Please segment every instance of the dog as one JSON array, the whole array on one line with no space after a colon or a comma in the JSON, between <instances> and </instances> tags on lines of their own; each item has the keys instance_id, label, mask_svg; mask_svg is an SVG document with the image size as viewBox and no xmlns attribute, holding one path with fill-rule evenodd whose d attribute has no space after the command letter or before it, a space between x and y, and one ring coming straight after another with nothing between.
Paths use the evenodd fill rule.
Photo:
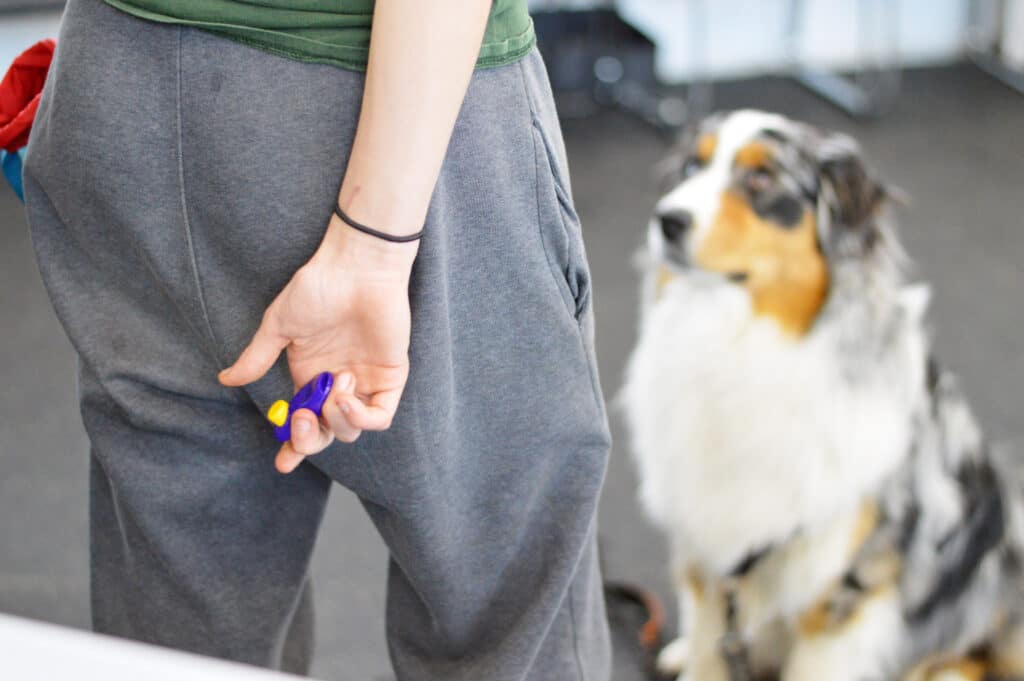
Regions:
<instances>
[{"instance_id":1,"label":"dog","mask_svg":"<svg viewBox=\"0 0 1024 681\"><path fill-rule=\"evenodd\" d=\"M673 582L680 598L680 636L660 651L657 667L691 681L742 681L778 674L783 681L974 681L986 675L1024 679L1024 501L1015 470L987 444L954 376L932 358L924 319L930 290L907 281L907 261L891 223L892 191L878 180L853 139L769 113L748 110L710 116L687 135L667 163L668 181L649 224L642 260L643 298L639 338L630 358L620 399L639 476L641 506L668 538Z\"/></svg>"}]
</instances>

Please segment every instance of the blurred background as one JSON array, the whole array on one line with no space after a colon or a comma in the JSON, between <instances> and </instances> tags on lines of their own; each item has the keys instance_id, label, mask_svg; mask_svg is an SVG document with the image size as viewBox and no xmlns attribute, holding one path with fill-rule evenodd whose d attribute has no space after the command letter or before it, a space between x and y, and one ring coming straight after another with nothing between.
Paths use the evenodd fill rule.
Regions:
<instances>
[{"instance_id":1,"label":"blurred background","mask_svg":"<svg viewBox=\"0 0 1024 681\"><path fill-rule=\"evenodd\" d=\"M530 3L563 120L576 206L582 220L594 280L599 362L606 399L613 402L636 331L638 283L631 261L656 198L652 170L681 126L713 110L753 107L771 110L856 136L882 177L906 190L911 203L898 211L903 236L915 264L915 277L934 285L931 319L939 358L960 374L981 421L994 442L1024 451L1024 287L1020 284L1024 251L1024 0L622 0L611 2L538 0ZM34 265L21 205L6 185L0 188L0 611L85 629L88 625L86 490L87 444L74 401L74 355L51 310ZM336 487L314 561L319 641L314 676L334 680L389 678L383 623L385 550L352 494ZM606 577L651 588L667 605L671 629L675 614L663 543L642 517L635 501L635 480L618 409L611 410L615 446L600 518ZM37 39L56 36L62 3L48 0L0 0L0 70ZM641 679L628 650L619 656L617 679Z\"/></svg>"}]
</instances>

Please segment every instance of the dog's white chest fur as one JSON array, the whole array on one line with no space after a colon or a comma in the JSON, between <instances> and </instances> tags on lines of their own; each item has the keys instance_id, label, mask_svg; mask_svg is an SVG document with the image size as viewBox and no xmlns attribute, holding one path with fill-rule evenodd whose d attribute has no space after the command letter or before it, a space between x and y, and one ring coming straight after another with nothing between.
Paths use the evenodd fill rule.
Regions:
<instances>
[{"instance_id":1,"label":"dog's white chest fur","mask_svg":"<svg viewBox=\"0 0 1024 681\"><path fill-rule=\"evenodd\" d=\"M683 276L672 281L646 312L638 345L631 358L622 396L641 476L641 499L648 513L671 536L675 550L684 552L687 560L721 575L752 553L802 533L814 533L870 495L903 459L910 444L912 407L920 392L924 339L911 318L894 328L893 339L874 356L853 366L843 355L842 322L821 319L809 335L799 340L785 335L773 321L752 317L748 294L742 288Z\"/></svg>"}]
</instances>

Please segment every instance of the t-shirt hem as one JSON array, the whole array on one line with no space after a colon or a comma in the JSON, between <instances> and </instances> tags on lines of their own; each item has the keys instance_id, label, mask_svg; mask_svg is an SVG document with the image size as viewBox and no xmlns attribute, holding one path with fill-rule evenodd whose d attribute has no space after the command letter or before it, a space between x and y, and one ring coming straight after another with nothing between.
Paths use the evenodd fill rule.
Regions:
<instances>
[{"instance_id":1,"label":"t-shirt hem","mask_svg":"<svg viewBox=\"0 0 1024 681\"><path fill-rule=\"evenodd\" d=\"M330 45L296 36L281 35L259 29L228 24L219 25L172 18L135 7L118 0L104 0L109 4L140 19L172 25L188 26L283 57L307 63L320 63L365 73L369 51L368 47L345 45ZM523 33L498 41L482 44L478 57L474 69L487 69L514 63L526 55L536 44L536 37L531 17ZM292 48L281 44L281 40L309 42L316 44L318 53ZM253 34L268 33L276 36L277 40L263 40ZM327 50L333 54L324 54Z\"/></svg>"}]
</instances>

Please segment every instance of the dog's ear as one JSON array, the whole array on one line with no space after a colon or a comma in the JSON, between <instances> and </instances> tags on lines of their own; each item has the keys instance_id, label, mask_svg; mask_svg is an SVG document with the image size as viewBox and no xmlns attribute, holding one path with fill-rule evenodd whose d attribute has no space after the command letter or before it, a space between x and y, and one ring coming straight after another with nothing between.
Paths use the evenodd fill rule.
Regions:
<instances>
[{"instance_id":1,"label":"dog's ear","mask_svg":"<svg viewBox=\"0 0 1024 681\"><path fill-rule=\"evenodd\" d=\"M834 223L851 229L861 229L873 223L890 196L886 187L874 177L865 164L858 145L850 138L834 132L816 141L814 156L817 164L819 180L824 197L828 202Z\"/></svg>"},{"instance_id":2,"label":"dog's ear","mask_svg":"<svg viewBox=\"0 0 1024 681\"><path fill-rule=\"evenodd\" d=\"M889 196L885 187L871 176L859 155L851 155L827 159L819 166L820 176L823 182L829 183L833 197L832 209L834 218L837 223L856 229L874 221Z\"/></svg>"}]
</instances>

